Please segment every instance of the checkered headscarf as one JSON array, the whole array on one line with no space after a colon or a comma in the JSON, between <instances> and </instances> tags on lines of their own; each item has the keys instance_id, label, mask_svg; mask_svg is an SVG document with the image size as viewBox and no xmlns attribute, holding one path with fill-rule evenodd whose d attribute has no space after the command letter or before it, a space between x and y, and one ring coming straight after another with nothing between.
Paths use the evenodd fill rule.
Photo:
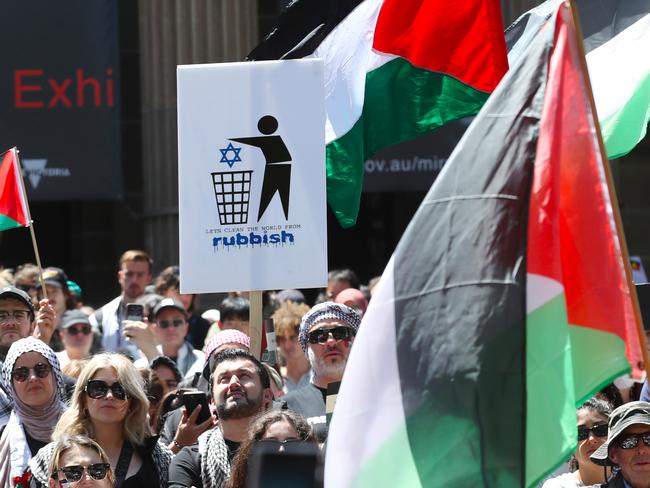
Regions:
<instances>
[{"instance_id":1,"label":"checkered headscarf","mask_svg":"<svg viewBox=\"0 0 650 488\"><path fill-rule=\"evenodd\" d=\"M359 313L347 305L330 302L325 302L316 305L309 310L303 317L300 325L299 336L299 341L303 351L307 352L308 342L308 335L309 331L316 323L326 319L336 319L341 321L346 325L354 330L356 334L361 321L361 317Z\"/></svg>"}]
</instances>

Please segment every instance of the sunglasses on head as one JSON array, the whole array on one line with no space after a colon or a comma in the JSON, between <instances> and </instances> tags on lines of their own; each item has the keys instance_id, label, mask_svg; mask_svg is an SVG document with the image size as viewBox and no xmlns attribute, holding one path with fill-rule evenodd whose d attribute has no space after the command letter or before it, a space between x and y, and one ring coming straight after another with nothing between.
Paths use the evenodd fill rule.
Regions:
<instances>
[{"instance_id":1,"label":"sunglasses on head","mask_svg":"<svg viewBox=\"0 0 650 488\"><path fill-rule=\"evenodd\" d=\"M313 331L308 334L308 339L310 343L314 344L318 343L322 344L328 341L330 333L336 341L345 340L351 340L355 334L351 328L344 326L338 326L331 328L321 328Z\"/></svg>"},{"instance_id":2,"label":"sunglasses on head","mask_svg":"<svg viewBox=\"0 0 650 488\"><path fill-rule=\"evenodd\" d=\"M84 325L80 328L79 328L72 326L68 328L67 329L67 333L73 336L75 336L78 334L89 335L91 332L91 326L89 325Z\"/></svg>"},{"instance_id":3,"label":"sunglasses on head","mask_svg":"<svg viewBox=\"0 0 650 488\"><path fill-rule=\"evenodd\" d=\"M30 377L30 373L33 371L36 376L41 379L46 378L50 374L51 368L50 364L42 363L37 363L33 368L23 367L19 367L15 368L12 372L12 376L15 381L20 382L24 382Z\"/></svg>"},{"instance_id":4,"label":"sunglasses on head","mask_svg":"<svg viewBox=\"0 0 650 488\"><path fill-rule=\"evenodd\" d=\"M600 425L595 425L591 428L584 426L578 426L578 440L581 441L588 439L591 432L595 437L602 438L608 435L608 424L598 424Z\"/></svg>"},{"instance_id":5,"label":"sunglasses on head","mask_svg":"<svg viewBox=\"0 0 650 488\"><path fill-rule=\"evenodd\" d=\"M157 321L158 326L163 329L166 329L171 326L177 328L181 326L185 323L185 321L181 319L176 319L172 320L161 320Z\"/></svg>"},{"instance_id":6,"label":"sunglasses on head","mask_svg":"<svg viewBox=\"0 0 650 488\"><path fill-rule=\"evenodd\" d=\"M84 390L89 397L95 399L100 399L106 397L110 389L113 397L118 400L127 400L128 396L123 386L118 381L109 386L105 381L99 380L89 380Z\"/></svg>"},{"instance_id":7,"label":"sunglasses on head","mask_svg":"<svg viewBox=\"0 0 650 488\"><path fill-rule=\"evenodd\" d=\"M82 479L84 470L86 470L91 478L98 481L104 479L110 469L110 464L106 463L96 463L86 466L76 465L72 465L60 468L66 478L58 481L65 483L77 482ZM56 480L59 475L55 472L51 477Z\"/></svg>"},{"instance_id":8,"label":"sunglasses on head","mask_svg":"<svg viewBox=\"0 0 650 488\"><path fill-rule=\"evenodd\" d=\"M624 436L617 440L618 446L623 449L632 449L637 447L640 438L646 446L650 447L650 431L636 434L629 434Z\"/></svg>"}]
</instances>

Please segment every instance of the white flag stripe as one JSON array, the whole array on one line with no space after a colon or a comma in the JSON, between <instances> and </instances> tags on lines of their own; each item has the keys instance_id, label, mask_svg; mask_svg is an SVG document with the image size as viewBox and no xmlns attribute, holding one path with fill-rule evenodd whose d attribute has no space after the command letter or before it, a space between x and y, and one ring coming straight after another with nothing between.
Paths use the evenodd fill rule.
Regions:
<instances>
[{"instance_id":1,"label":"white flag stripe","mask_svg":"<svg viewBox=\"0 0 650 488\"><path fill-rule=\"evenodd\" d=\"M527 304L526 310L528 315L535 310L557 296L563 293L563 287L561 283L545 276L532 273L527 273L527 296Z\"/></svg>"},{"instance_id":2,"label":"white flag stripe","mask_svg":"<svg viewBox=\"0 0 650 488\"><path fill-rule=\"evenodd\" d=\"M630 99L633 92L639 85L641 80L650 74L650 14L642 18L607 42L590 52L586 56L591 83L599 119L603 120L611 116L621 109Z\"/></svg>"},{"instance_id":3,"label":"white flag stripe","mask_svg":"<svg viewBox=\"0 0 650 488\"><path fill-rule=\"evenodd\" d=\"M336 407L329 430L325 469L325 488L353 487L360 469L398 432L404 429L405 423L397 362L394 321L393 270L393 259L391 259L384 272L377 290L365 315L352 348L339 393ZM400 480L399 470L409 474L416 471L415 466L404 465L395 467L395 477ZM403 461L404 457L412 458L409 453L402 452L399 457Z\"/></svg>"}]
</instances>

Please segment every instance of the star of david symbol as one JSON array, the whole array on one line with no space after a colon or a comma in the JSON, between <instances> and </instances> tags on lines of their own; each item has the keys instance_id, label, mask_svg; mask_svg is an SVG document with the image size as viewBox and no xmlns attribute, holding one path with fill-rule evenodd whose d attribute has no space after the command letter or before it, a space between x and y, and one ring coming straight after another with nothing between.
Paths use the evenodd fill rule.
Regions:
<instances>
[{"instance_id":1,"label":"star of david symbol","mask_svg":"<svg viewBox=\"0 0 650 488\"><path fill-rule=\"evenodd\" d=\"M227 147L219 149L222 156L219 163L227 163L231 169L235 162L241 162L242 160L239 155L242 148L241 147L235 148L230 142ZM231 153L233 157L229 157L229 153Z\"/></svg>"}]
</instances>

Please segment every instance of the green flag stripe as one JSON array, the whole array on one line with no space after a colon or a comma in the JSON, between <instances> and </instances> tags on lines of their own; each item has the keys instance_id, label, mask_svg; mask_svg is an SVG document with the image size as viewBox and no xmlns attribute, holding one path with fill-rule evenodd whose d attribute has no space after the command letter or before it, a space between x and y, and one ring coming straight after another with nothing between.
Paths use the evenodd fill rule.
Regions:
<instances>
[{"instance_id":1,"label":"green flag stripe","mask_svg":"<svg viewBox=\"0 0 650 488\"><path fill-rule=\"evenodd\" d=\"M327 145L327 188L328 200L340 223L346 228L354 225L358 212L365 160L381 149L414 138L454 120L477 113L489 95L473 88L450 76L415 67L403 58L397 58L368 73L366 77L366 87L364 104L361 116L349 132Z\"/></svg>"},{"instance_id":2,"label":"green flag stripe","mask_svg":"<svg viewBox=\"0 0 650 488\"><path fill-rule=\"evenodd\" d=\"M22 227L22 225L13 219L5 215L0 215L0 231L2 231L19 227Z\"/></svg>"}]
</instances>

